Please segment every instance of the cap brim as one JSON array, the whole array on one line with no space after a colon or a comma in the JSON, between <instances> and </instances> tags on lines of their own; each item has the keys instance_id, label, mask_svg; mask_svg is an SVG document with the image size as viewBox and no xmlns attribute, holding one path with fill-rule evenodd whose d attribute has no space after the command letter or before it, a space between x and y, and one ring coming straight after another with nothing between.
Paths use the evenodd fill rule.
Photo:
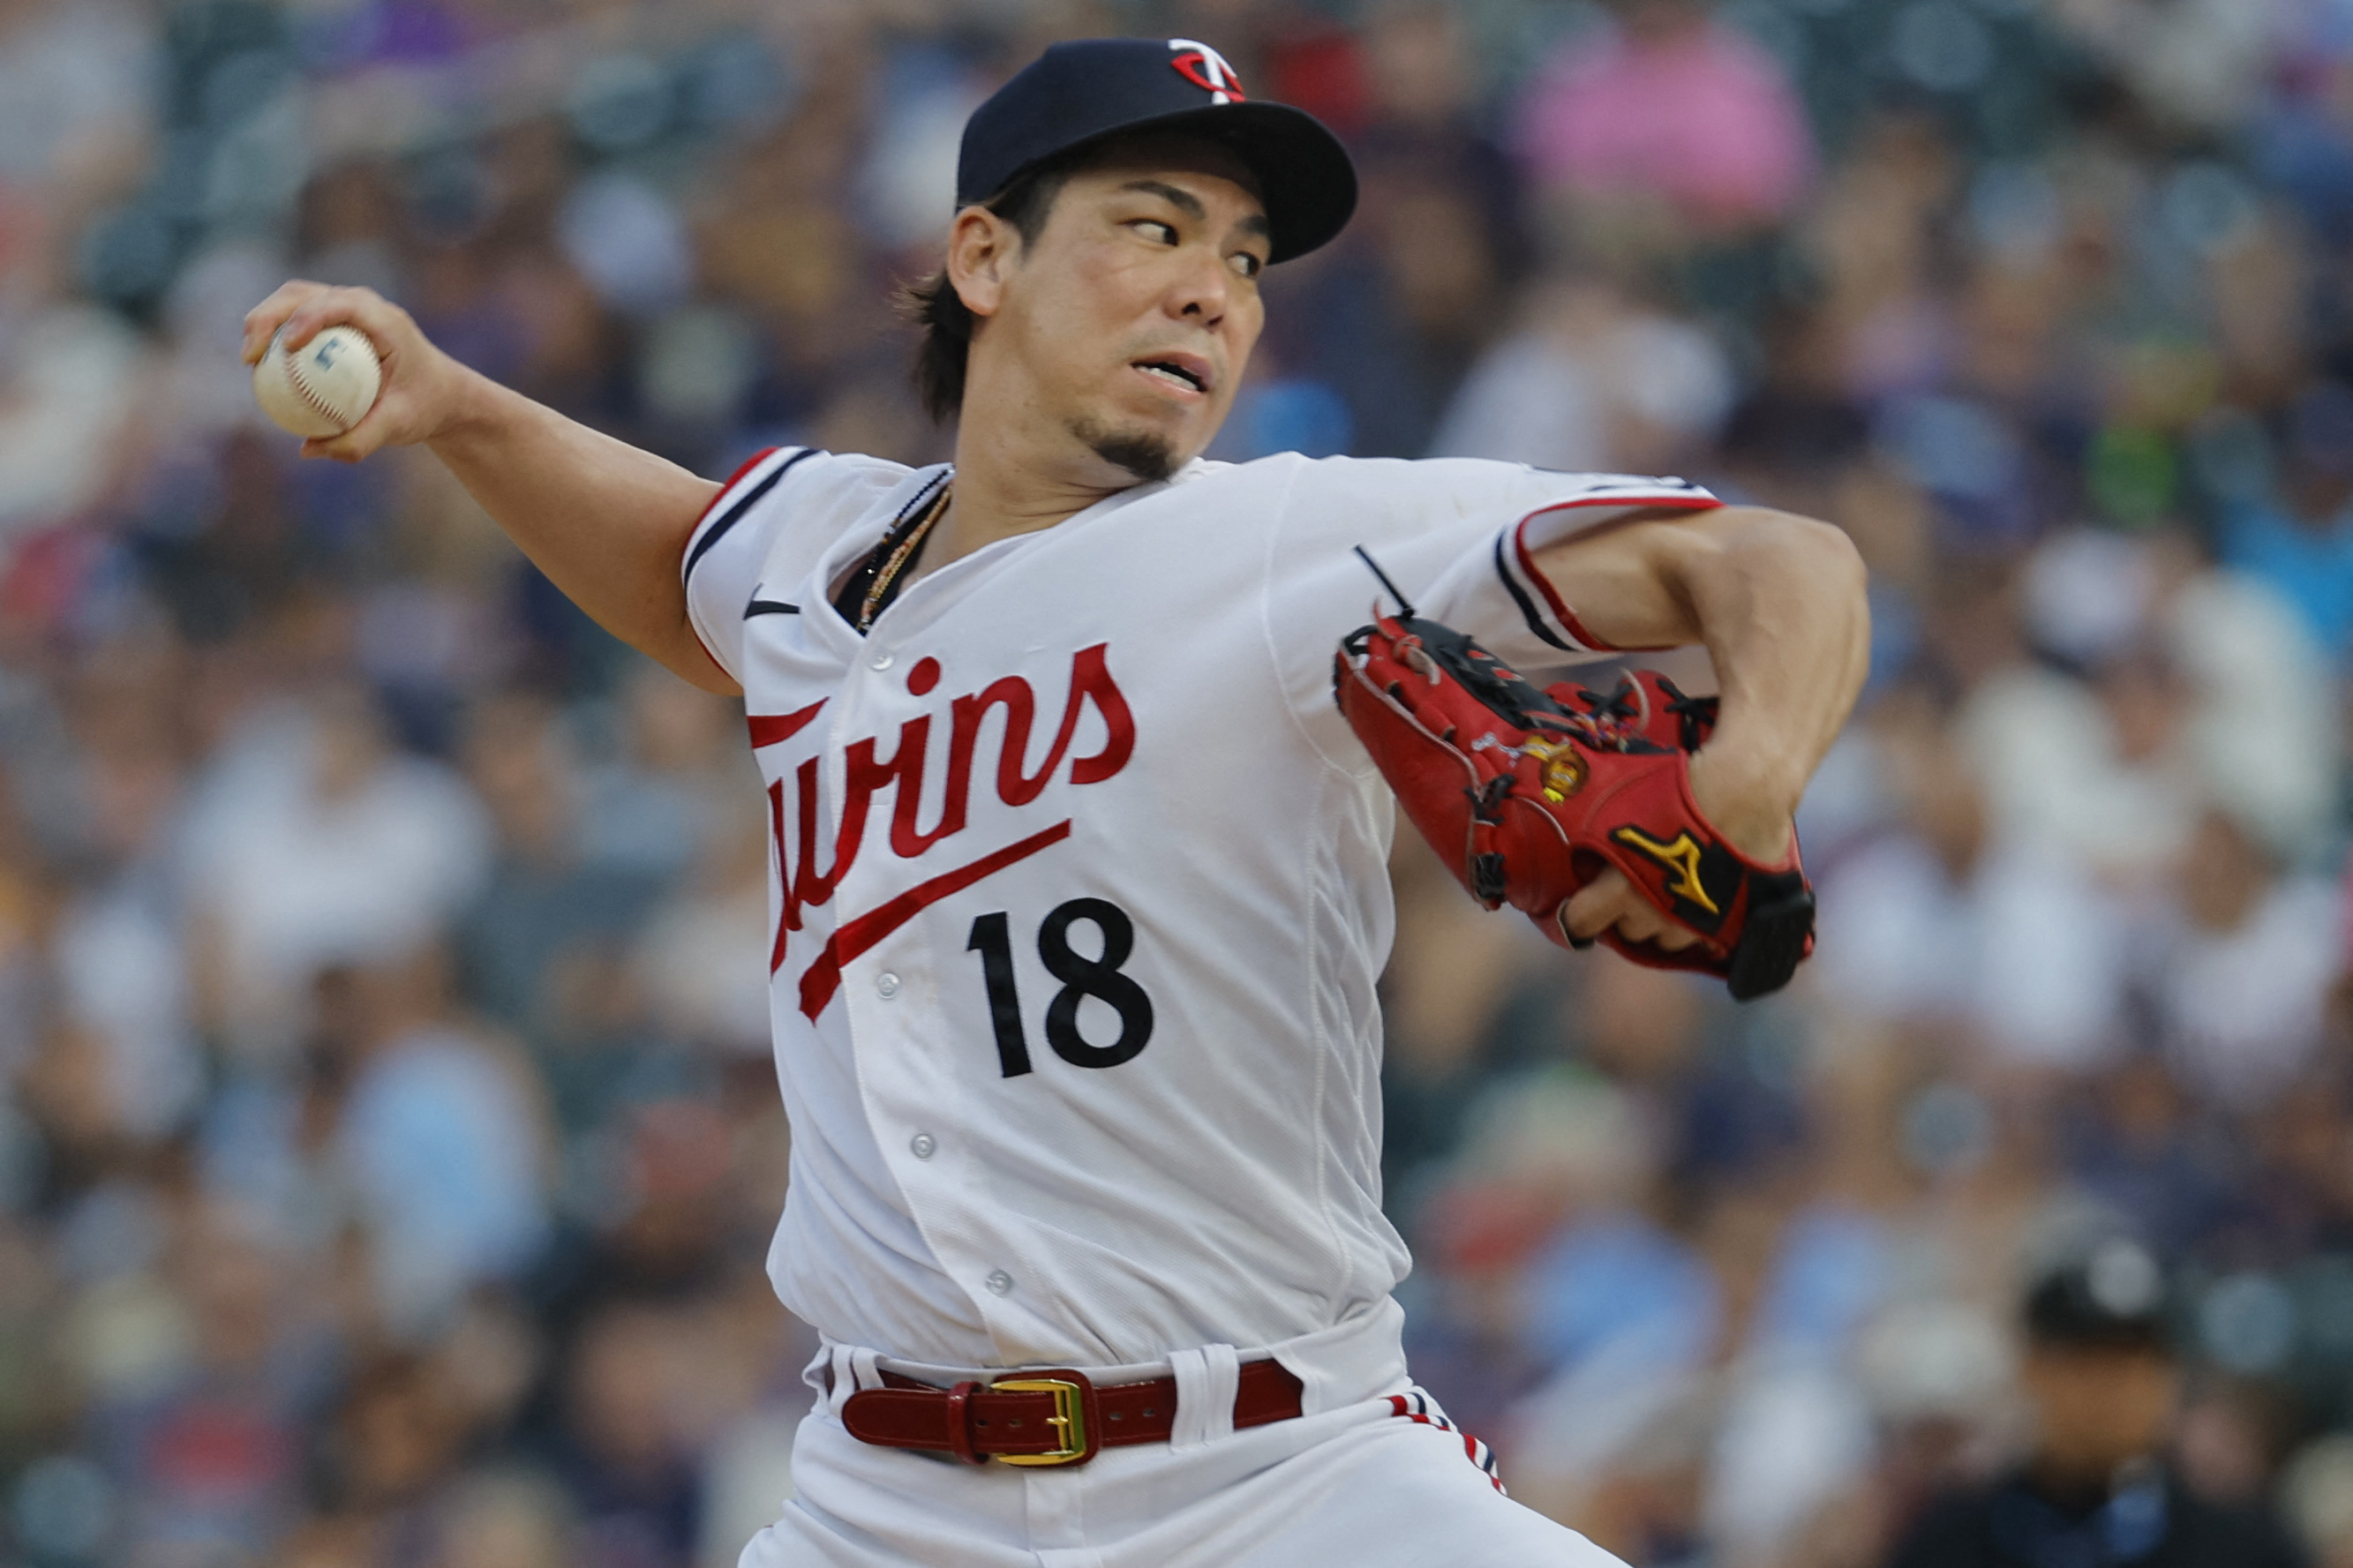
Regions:
<instances>
[{"instance_id":1,"label":"cap brim","mask_svg":"<svg viewBox=\"0 0 2353 1568\"><path fill-rule=\"evenodd\" d=\"M1288 105L1246 101L1199 108L1127 122L1076 142L1065 153L1091 148L1114 138L1148 131L1198 133L1229 150L1253 173L1267 211L1271 240L1270 263L1279 263L1312 252L1339 235L1354 212L1359 194L1352 160L1335 135L1308 112Z\"/></svg>"}]
</instances>

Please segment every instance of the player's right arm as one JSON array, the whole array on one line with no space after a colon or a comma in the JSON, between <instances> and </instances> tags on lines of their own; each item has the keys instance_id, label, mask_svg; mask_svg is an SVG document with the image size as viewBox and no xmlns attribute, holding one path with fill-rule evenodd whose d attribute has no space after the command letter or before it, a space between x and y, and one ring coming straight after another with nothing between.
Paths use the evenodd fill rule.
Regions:
<instances>
[{"instance_id":1,"label":"player's right arm","mask_svg":"<svg viewBox=\"0 0 2353 1568\"><path fill-rule=\"evenodd\" d=\"M383 361L384 388L362 423L340 437L305 440L302 454L353 463L387 446L426 444L548 578L602 626L701 689L736 696L738 685L705 651L690 621L679 566L688 538L721 487L666 460L571 420L459 363L430 343L406 311L370 290L294 281L282 286L245 318L243 349L246 363L255 363L282 325L290 349L329 326L347 323L368 335Z\"/></svg>"}]
</instances>

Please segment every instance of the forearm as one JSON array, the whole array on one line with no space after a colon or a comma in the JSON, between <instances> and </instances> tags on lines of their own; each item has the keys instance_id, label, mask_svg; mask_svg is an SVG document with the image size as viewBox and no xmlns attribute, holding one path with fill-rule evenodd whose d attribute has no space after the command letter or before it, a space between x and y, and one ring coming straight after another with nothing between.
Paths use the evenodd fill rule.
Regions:
<instances>
[{"instance_id":1,"label":"forearm","mask_svg":"<svg viewBox=\"0 0 2353 1568\"><path fill-rule=\"evenodd\" d=\"M389 446L427 445L543 572L599 625L695 685L733 695L737 686L703 649L688 618L681 570L682 552L700 515L721 488L655 456L586 428L471 371L433 346L405 310L364 289L333 288L298 279L280 287L244 319L243 358L255 364L277 334L291 351L329 325L351 325L365 333L376 349L385 379L375 403L356 426L338 436L306 439L302 455L355 463Z\"/></svg>"},{"instance_id":2,"label":"forearm","mask_svg":"<svg viewBox=\"0 0 2353 1568\"><path fill-rule=\"evenodd\" d=\"M700 687L733 694L736 686L702 649L689 623L680 566L688 537L720 486L665 460L580 424L472 372L468 372L452 416L426 444L552 583L601 626Z\"/></svg>"},{"instance_id":3,"label":"forearm","mask_svg":"<svg viewBox=\"0 0 2353 1568\"><path fill-rule=\"evenodd\" d=\"M1722 716L1707 749L1718 767L1735 771L1733 781L1787 816L1844 723L1868 674L1869 621L1863 567L1844 534L1824 524L1786 514L1742 509L1749 514L1715 537L1716 548L1691 552L1683 561L1683 582L1701 640L1710 652L1719 680Z\"/></svg>"}]
</instances>

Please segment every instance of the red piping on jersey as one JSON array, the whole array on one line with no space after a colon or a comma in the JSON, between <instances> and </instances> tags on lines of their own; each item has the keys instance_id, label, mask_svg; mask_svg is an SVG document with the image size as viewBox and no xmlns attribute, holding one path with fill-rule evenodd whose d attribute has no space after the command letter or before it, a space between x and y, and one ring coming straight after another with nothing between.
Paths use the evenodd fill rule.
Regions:
<instances>
[{"instance_id":1,"label":"red piping on jersey","mask_svg":"<svg viewBox=\"0 0 2353 1568\"><path fill-rule=\"evenodd\" d=\"M721 500L754 468L782 447L769 447L760 450L748 458L723 481L719 490L698 516L695 529L690 531L690 545L692 533L699 531L702 523L718 505Z\"/></svg>"},{"instance_id":2,"label":"red piping on jersey","mask_svg":"<svg viewBox=\"0 0 2353 1568\"><path fill-rule=\"evenodd\" d=\"M915 885L881 905L838 928L799 983L801 1011L812 1022L822 1013L839 988L841 967L872 948L927 907L1071 836L1071 820L1067 820L959 868Z\"/></svg>"},{"instance_id":3,"label":"red piping on jersey","mask_svg":"<svg viewBox=\"0 0 2353 1568\"><path fill-rule=\"evenodd\" d=\"M695 541L712 513L738 483L756 467L783 447L769 447L755 453L728 477L701 511L681 545L681 570L684 572L687 559L692 551Z\"/></svg>"},{"instance_id":4,"label":"red piping on jersey","mask_svg":"<svg viewBox=\"0 0 2353 1568\"><path fill-rule=\"evenodd\" d=\"M1546 507L1525 516L1514 529L1514 551L1525 575L1535 585L1554 616L1573 639L1590 651L1606 653L1658 650L1623 648L1593 636L1567 605L1546 576L1535 566L1524 537L1527 525L1537 518L1559 510L1602 505L1638 510L1655 507L1689 510L1712 510L1725 504L1713 497L1700 501L1688 497L1659 498L1578 498Z\"/></svg>"},{"instance_id":5,"label":"red piping on jersey","mask_svg":"<svg viewBox=\"0 0 2353 1568\"><path fill-rule=\"evenodd\" d=\"M754 468L782 447L769 447L757 451L728 477L701 511L681 544L681 569L683 574L686 560L697 537L713 511L731 490ZM691 613L686 618L691 634L712 665L725 674L732 674L702 638Z\"/></svg>"},{"instance_id":6,"label":"red piping on jersey","mask_svg":"<svg viewBox=\"0 0 2353 1568\"><path fill-rule=\"evenodd\" d=\"M690 616L688 622L690 629L700 647L716 668L723 675L728 675L733 679L732 674L703 640Z\"/></svg>"}]
</instances>

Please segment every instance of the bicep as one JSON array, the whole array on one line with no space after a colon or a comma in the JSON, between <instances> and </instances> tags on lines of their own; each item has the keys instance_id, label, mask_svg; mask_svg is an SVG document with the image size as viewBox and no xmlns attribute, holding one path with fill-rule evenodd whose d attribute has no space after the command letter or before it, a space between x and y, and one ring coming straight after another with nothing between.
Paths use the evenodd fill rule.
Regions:
<instances>
[{"instance_id":1,"label":"bicep","mask_svg":"<svg viewBox=\"0 0 2353 1568\"><path fill-rule=\"evenodd\" d=\"M1694 560L1719 550L1726 532L1742 525L1745 509L1725 507L1695 511L1654 509L1629 513L1533 551L1533 563L1599 643L1617 649L1653 649L1684 646L1700 640L1701 626L1686 585Z\"/></svg>"}]
</instances>

